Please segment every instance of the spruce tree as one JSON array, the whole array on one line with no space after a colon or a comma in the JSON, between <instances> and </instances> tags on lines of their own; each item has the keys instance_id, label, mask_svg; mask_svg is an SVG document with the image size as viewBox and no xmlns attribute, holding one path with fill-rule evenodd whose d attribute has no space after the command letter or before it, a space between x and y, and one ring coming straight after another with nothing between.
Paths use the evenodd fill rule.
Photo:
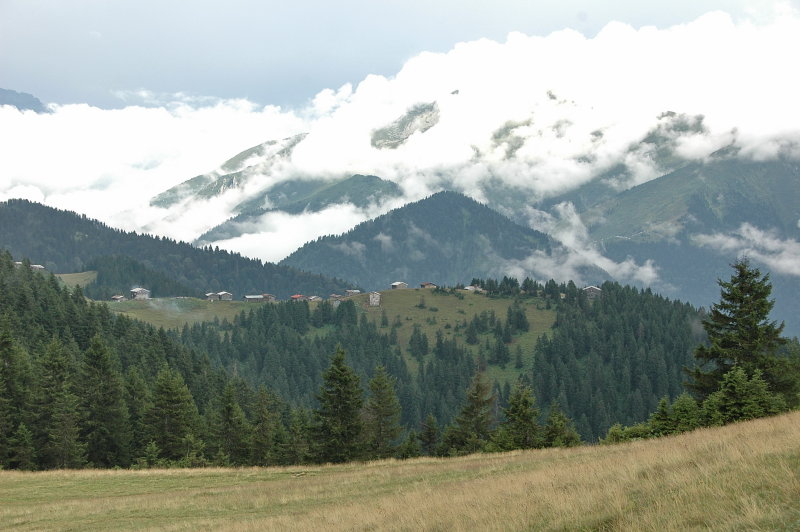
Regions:
<instances>
[{"instance_id":1,"label":"spruce tree","mask_svg":"<svg viewBox=\"0 0 800 532\"><path fill-rule=\"evenodd\" d=\"M523 383L518 381L514 386L509 396L508 407L504 409L505 419L501 424L495 436L495 440L500 448L504 450L537 448L541 446L541 428L538 423L539 412L532 389Z\"/></svg>"},{"instance_id":2,"label":"spruce tree","mask_svg":"<svg viewBox=\"0 0 800 532\"><path fill-rule=\"evenodd\" d=\"M251 428L236 398L233 384L229 383L223 391L219 407L213 418L212 431L217 450L217 455L226 457L226 461L231 465L246 465L250 455Z\"/></svg>"},{"instance_id":3,"label":"spruce tree","mask_svg":"<svg viewBox=\"0 0 800 532\"><path fill-rule=\"evenodd\" d=\"M710 395L704 403L707 424L719 425L776 414L787 409L782 396L770 392L766 383L762 377L760 370L756 369L752 377L748 378L743 368L737 366L725 375L720 389Z\"/></svg>"},{"instance_id":4,"label":"spruce tree","mask_svg":"<svg viewBox=\"0 0 800 532\"><path fill-rule=\"evenodd\" d=\"M314 413L313 429L316 461L337 463L354 460L361 457L361 439L363 427L361 419L361 411L363 404L363 396L358 375L345 362L345 351L339 346L332 358L331 365L323 374L323 382L318 395L319 407Z\"/></svg>"},{"instance_id":5,"label":"spruce tree","mask_svg":"<svg viewBox=\"0 0 800 532\"><path fill-rule=\"evenodd\" d=\"M773 390L783 394L796 392L796 376L787 382L785 373L787 366L775 357L776 349L786 341L780 336L785 324L769 320L769 314L773 307L774 300L769 299L772 288L768 274L762 276L760 271L750 265L746 258L733 263L734 273L729 281L717 281L721 288L721 301L714 304L707 319L702 324L708 336L708 345L700 345L694 352L699 365L687 371L690 381L685 385L702 400L720 388L724 375L728 374L734 366L740 366L749 377L757 369L762 371L765 379Z\"/></svg>"},{"instance_id":6,"label":"spruce tree","mask_svg":"<svg viewBox=\"0 0 800 532\"><path fill-rule=\"evenodd\" d=\"M395 389L396 379L389 375L383 366L377 366L374 377L369 382L370 393L364 409L364 425L367 448L367 454L369 458L387 458L395 454L396 446L395 442L401 433L401 428L399 424L401 410Z\"/></svg>"},{"instance_id":7,"label":"spruce tree","mask_svg":"<svg viewBox=\"0 0 800 532\"><path fill-rule=\"evenodd\" d=\"M189 391L180 374L164 367L158 374L154 385L152 402L148 410L144 413L143 422L143 432L145 440L149 443L154 442L160 452L160 457L169 460L177 461L186 455L184 440L187 435L195 434L197 421L197 411Z\"/></svg>"},{"instance_id":8,"label":"spruce tree","mask_svg":"<svg viewBox=\"0 0 800 532\"><path fill-rule=\"evenodd\" d=\"M279 431L280 417L277 407L278 400L274 395L268 392L266 388L262 386L258 392L255 409L251 445L251 460L254 465L265 466L276 462L276 443Z\"/></svg>"},{"instance_id":9,"label":"spruce tree","mask_svg":"<svg viewBox=\"0 0 800 532\"><path fill-rule=\"evenodd\" d=\"M439 443L439 427L436 419L434 415L429 413L423 422L419 436L421 447L421 452L425 455L431 456L435 454Z\"/></svg>"},{"instance_id":10,"label":"spruce tree","mask_svg":"<svg viewBox=\"0 0 800 532\"><path fill-rule=\"evenodd\" d=\"M21 423L11 438L11 443L10 464L12 468L23 470L32 470L36 469L36 452L33 439L33 434L27 427L25 423Z\"/></svg>"},{"instance_id":11,"label":"spruce tree","mask_svg":"<svg viewBox=\"0 0 800 532\"><path fill-rule=\"evenodd\" d=\"M112 467L117 466L126 467L130 462L130 438L128 412L125 402L122 380L117 370L113 353L98 335L91 338L89 348L85 351L81 367L80 384L78 388L81 400L82 426L82 436L87 445L87 457L90 463L97 467Z\"/></svg>"},{"instance_id":12,"label":"spruce tree","mask_svg":"<svg viewBox=\"0 0 800 532\"><path fill-rule=\"evenodd\" d=\"M83 467L86 462L86 445L80 438L79 400L77 396L67 391L63 391L55 400L48 436L48 440L45 446L45 450L49 459L48 466L63 469L74 469Z\"/></svg>"},{"instance_id":13,"label":"spruce tree","mask_svg":"<svg viewBox=\"0 0 800 532\"><path fill-rule=\"evenodd\" d=\"M561 409L558 403L553 403L550 408L550 412L547 419L544 429L544 443L546 447L572 447L580 444L581 440L579 435L575 429L574 424Z\"/></svg>"},{"instance_id":14,"label":"spruce tree","mask_svg":"<svg viewBox=\"0 0 800 532\"><path fill-rule=\"evenodd\" d=\"M491 435L492 426L494 422L493 409L496 398L491 392L491 388L483 372L478 372L474 376L467 393L462 409L456 418L455 423L447 428L443 437L442 444L446 453L453 454L463 454L481 451L489 440Z\"/></svg>"}]
</instances>

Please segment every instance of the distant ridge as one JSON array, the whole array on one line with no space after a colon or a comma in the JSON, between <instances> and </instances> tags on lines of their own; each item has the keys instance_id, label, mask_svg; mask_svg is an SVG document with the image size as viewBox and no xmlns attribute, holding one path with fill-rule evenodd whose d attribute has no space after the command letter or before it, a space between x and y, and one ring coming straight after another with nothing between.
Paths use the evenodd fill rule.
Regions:
<instances>
[{"instance_id":1,"label":"distant ridge","mask_svg":"<svg viewBox=\"0 0 800 532\"><path fill-rule=\"evenodd\" d=\"M134 259L150 270L160 273L198 293L226 290L232 292L238 299L246 293L270 293L284 299L295 293L326 295L352 287L349 283L319 275L299 271L291 267L265 263L223 250L195 247L187 243L160 237L122 231L81 215L21 199L15 199L0 203L0 249L6 249L17 259L26 257L54 272L63 273L84 271L98 258L114 255Z\"/></svg>"},{"instance_id":2,"label":"distant ridge","mask_svg":"<svg viewBox=\"0 0 800 532\"><path fill-rule=\"evenodd\" d=\"M15 107L21 111L31 110L37 113L48 113L51 111L37 98L30 94L7 89L0 88L0 106L5 105L10 105Z\"/></svg>"},{"instance_id":3,"label":"distant ridge","mask_svg":"<svg viewBox=\"0 0 800 532\"><path fill-rule=\"evenodd\" d=\"M544 233L519 225L482 204L457 192L445 191L394 210L384 215L360 224L346 233L336 236L326 236L305 245L279 263L328 275L336 270L340 275L354 280L367 289L385 289L394 281L404 281L413 286L423 282L450 285L469 282L474 277L503 277L503 261L525 259L535 252L550 254L556 243Z\"/></svg>"}]
</instances>

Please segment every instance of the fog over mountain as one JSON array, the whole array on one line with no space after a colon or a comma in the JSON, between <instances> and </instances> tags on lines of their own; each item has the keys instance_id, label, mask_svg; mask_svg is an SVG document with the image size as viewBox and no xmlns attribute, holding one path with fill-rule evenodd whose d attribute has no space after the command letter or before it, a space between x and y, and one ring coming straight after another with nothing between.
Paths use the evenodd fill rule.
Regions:
<instances>
[{"instance_id":1,"label":"fog over mountain","mask_svg":"<svg viewBox=\"0 0 800 532\"><path fill-rule=\"evenodd\" d=\"M457 44L448 53L422 53L410 59L394 77L370 75L357 84L322 90L305 108L290 111L240 100L197 101L178 93L158 108L131 107L106 111L86 105L51 105L52 113L44 115L0 107L0 141L5 153L0 160L0 199L22 197L88 214L125 229L143 230L191 241L239 213L238 206L259 196L266 211L247 221L246 232L214 244L267 260L279 260L307 241L325 234L341 233L363 221L443 189L458 190L561 240L573 252L552 266L554 271L577 262L594 263L620 279L649 283L658 281L658 264L643 259L609 259L595 243L573 202L562 202L543 208L545 202L595 182L618 192L645 183L692 162L702 162L723 152L747 161L800 160L800 81L789 59L800 46L800 14L787 5L756 20L736 20L722 12L709 13L692 22L662 29L611 23L591 39L569 28L543 37L511 33L503 43L485 39ZM397 184L402 194L356 205L347 201L300 214L271 209L271 198L263 192L281 183L308 180L340 180L353 175L373 175ZM796 236L770 232L773 228L742 225L735 232L698 235L698 242L711 249L780 255L782 264L800 260ZM230 176L223 163L239 152L271 140L280 143L304 133L286 152L263 151L238 161L236 179L229 179L212 194L183 196L167 206L151 199L194 176ZM508 267L517 274L525 271L525 260ZM165 96L142 94L163 101Z\"/></svg>"}]
</instances>

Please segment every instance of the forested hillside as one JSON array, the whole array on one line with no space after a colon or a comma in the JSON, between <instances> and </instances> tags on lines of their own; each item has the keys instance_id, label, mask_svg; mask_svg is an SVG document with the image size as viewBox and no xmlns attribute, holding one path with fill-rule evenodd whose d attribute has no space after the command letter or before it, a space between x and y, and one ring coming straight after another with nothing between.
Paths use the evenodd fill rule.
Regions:
<instances>
[{"instance_id":1,"label":"forested hillside","mask_svg":"<svg viewBox=\"0 0 800 532\"><path fill-rule=\"evenodd\" d=\"M676 301L670 301L647 290L641 290L612 283L603 283L602 296L589 303L577 297L573 305L568 301L560 306L551 337L541 337L536 347L532 375L534 388L541 403L546 404L557 401L569 416L575 419L577 428L585 439L594 439L603 435L613 423L631 424L646 419L663 397L677 397L683 390L684 368L693 366L693 349L706 338L700 326L701 315L690 305Z\"/></svg>"},{"instance_id":2,"label":"forested hillside","mask_svg":"<svg viewBox=\"0 0 800 532\"><path fill-rule=\"evenodd\" d=\"M429 414L446 426L458 415L469 383L477 370L495 376L488 383L500 409L507 406L515 380L531 385L546 417L550 404L556 401L575 423L584 440L597 440L612 424L645 421L663 396L674 398L682 392L683 367L691 365L693 348L704 338L696 308L640 290L611 283L603 284L603 296L591 302L573 283L541 285L529 280L522 283L507 278L502 281L480 281L489 288L488 296L474 296L457 323L436 319L438 312L429 312L425 329L398 316L369 317L349 300L335 309L326 301L311 309L306 302L262 306L229 323L206 323L184 328L180 336L185 345L207 351L213 359L255 383L265 383L292 403L313 406L328 356L339 344L347 350L349 363L363 379L371 378L378 363L395 376L404 425L419 428ZM529 325L523 309L532 304L556 309L556 321L551 334L542 336L535 346L523 350L518 340ZM508 311L502 315L480 309L480 299L506 298ZM433 308L432 292L418 291L414 300ZM455 301L459 294L440 291Z\"/></svg>"},{"instance_id":3,"label":"forested hillside","mask_svg":"<svg viewBox=\"0 0 800 532\"><path fill-rule=\"evenodd\" d=\"M310 271L351 279L368 289L385 289L394 281L404 281L414 285L424 281L451 286L466 282L473 277L502 277L505 261L526 259L536 252L548 255L557 244L544 233L519 225L487 207L461 194L454 192L439 192L423 200L413 203L361 224L341 235L323 237L307 243L280 263ZM599 269L586 269L587 278L599 280L609 277Z\"/></svg>"},{"instance_id":4,"label":"forested hillside","mask_svg":"<svg viewBox=\"0 0 800 532\"><path fill-rule=\"evenodd\" d=\"M157 272L189 290L187 294L160 294L154 291L153 296L166 295L189 295L226 290L239 297L247 293L271 293L283 299L295 293L327 295L351 287L346 282L244 257L224 250L194 247L189 244L165 238L120 231L89 218L24 200L10 200L0 204L0 249L8 249L17 260L26 257L54 272L61 273L88 271L93 264L99 268L98 279L111 278L113 283L98 288L98 294L122 288L130 289L134 283L145 281L137 278L125 286L120 277L121 263L105 258L110 256L125 257L139 262L143 268L138 268L140 273ZM129 262L124 267L131 271L132 266Z\"/></svg>"}]
</instances>

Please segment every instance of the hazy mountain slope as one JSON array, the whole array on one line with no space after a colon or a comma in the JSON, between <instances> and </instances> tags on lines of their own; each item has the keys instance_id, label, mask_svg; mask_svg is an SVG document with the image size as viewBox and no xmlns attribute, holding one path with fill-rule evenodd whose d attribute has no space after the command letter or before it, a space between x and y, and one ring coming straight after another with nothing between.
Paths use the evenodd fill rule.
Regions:
<instances>
[{"instance_id":1,"label":"hazy mountain slope","mask_svg":"<svg viewBox=\"0 0 800 532\"><path fill-rule=\"evenodd\" d=\"M505 260L513 259L522 260L537 251L549 254L555 243L545 234L516 224L489 208L463 195L453 192L441 192L418 202L412 203L357 226L352 230L340 236L327 236L306 244L280 263L324 274L335 271L354 280L367 289L386 288L393 281L404 281L413 286L426 281L440 284L468 283L473 277L503 277L502 266Z\"/></svg>"},{"instance_id":2,"label":"hazy mountain slope","mask_svg":"<svg viewBox=\"0 0 800 532\"><path fill-rule=\"evenodd\" d=\"M117 230L89 218L24 200L10 200L0 204L0 248L9 250L16 259L27 257L55 272L76 272L85 270L94 259L112 254L134 258L147 268L161 273L199 293L226 290L239 297L247 293L271 293L283 298L297 292L324 295L344 289L350 285L342 281L244 257L224 250L201 249L182 242Z\"/></svg>"},{"instance_id":3,"label":"hazy mountain slope","mask_svg":"<svg viewBox=\"0 0 800 532\"><path fill-rule=\"evenodd\" d=\"M773 228L785 235L800 236L800 228L797 223L800 218L800 163L785 161L753 162L734 159L725 159L704 163L691 163L680 169L621 193L585 211L582 215L593 237L604 240L620 236L641 242L666 240L685 232L707 232L735 228L745 222L763 228Z\"/></svg>"},{"instance_id":4,"label":"hazy mountain slope","mask_svg":"<svg viewBox=\"0 0 800 532\"><path fill-rule=\"evenodd\" d=\"M30 94L7 89L0 88L0 106L5 105L10 105L16 107L19 111L31 110L37 113L50 113L49 109L37 98Z\"/></svg>"},{"instance_id":5,"label":"hazy mountain slope","mask_svg":"<svg viewBox=\"0 0 800 532\"><path fill-rule=\"evenodd\" d=\"M786 321L787 334L800 335L800 324L796 318L800 313L800 284L796 275L788 274L787 267L792 255L791 248L800 236L800 163L786 160L755 162L732 159L717 159L703 164L693 163L601 202L583 212L582 218L605 255L614 260L623 260L630 256L638 261L653 260L659 269L660 289L665 294L707 307L720 297L716 279L727 277L730 264L741 254L751 255L763 272L769 272L774 286L773 296L776 301L774 318ZM741 236L744 227L756 234L749 241ZM715 239L718 245L710 245L708 241Z\"/></svg>"},{"instance_id":6,"label":"hazy mountain slope","mask_svg":"<svg viewBox=\"0 0 800 532\"><path fill-rule=\"evenodd\" d=\"M227 160L218 168L206 174L196 176L173 187L159 194L150 200L150 205L158 207L169 208L185 200L198 199L206 199L216 196L229 189L239 187L246 183L250 174L260 172L267 171L271 165L289 157L293 149L305 136L301 134L281 140L271 140L245 150Z\"/></svg>"},{"instance_id":7,"label":"hazy mountain slope","mask_svg":"<svg viewBox=\"0 0 800 532\"><path fill-rule=\"evenodd\" d=\"M237 208L240 214L205 233L195 240L198 245L236 237L251 229L261 216L272 211L281 211L293 214L320 211L332 205L348 203L360 208L365 208L372 204L378 203L401 195L400 188L394 183L372 176L355 175L348 178L332 182L324 180L294 180L280 183L271 187L263 193L241 204Z\"/></svg>"}]
</instances>

